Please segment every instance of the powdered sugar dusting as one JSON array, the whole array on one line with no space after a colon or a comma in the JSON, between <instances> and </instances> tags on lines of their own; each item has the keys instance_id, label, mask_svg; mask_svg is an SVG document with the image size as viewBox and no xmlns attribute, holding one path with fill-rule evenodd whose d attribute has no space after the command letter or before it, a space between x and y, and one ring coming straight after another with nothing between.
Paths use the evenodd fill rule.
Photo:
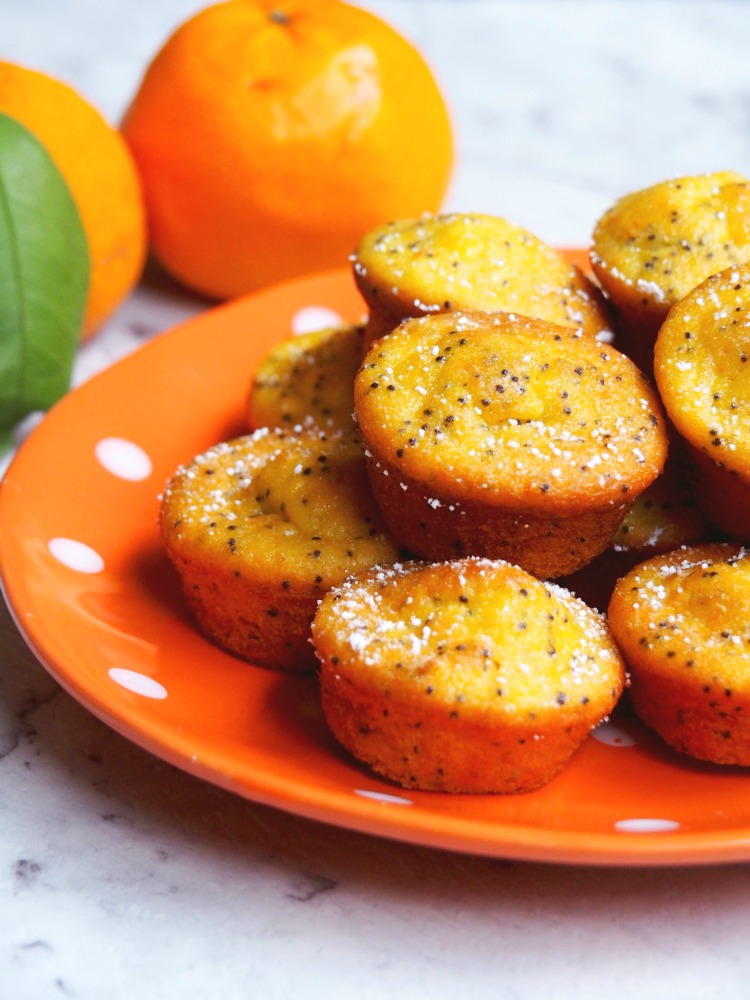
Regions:
<instances>
[{"instance_id":1,"label":"powdered sugar dusting","mask_svg":"<svg viewBox=\"0 0 750 1000\"><path fill-rule=\"evenodd\" d=\"M561 586L543 584L517 567L501 561L472 557L440 564L404 563L378 567L350 578L324 598L314 624L314 641L322 656L335 655L336 669L359 676L362 671L385 671L392 684L409 684L427 696L465 704L495 704L500 712L517 712L532 698L540 705L559 707L567 703L598 698L602 689L618 688L623 679L621 662L604 620Z\"/></svg>"}]
</instances>

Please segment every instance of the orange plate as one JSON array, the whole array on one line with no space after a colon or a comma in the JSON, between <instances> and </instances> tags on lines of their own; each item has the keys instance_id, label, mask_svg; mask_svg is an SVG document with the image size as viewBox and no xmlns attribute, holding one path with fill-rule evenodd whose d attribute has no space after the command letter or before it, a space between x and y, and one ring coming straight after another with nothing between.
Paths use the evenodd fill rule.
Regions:
<instances>
[{"instance_id":1,"label":"orange plate","mask_svg":"<svg viewBox=\"0 0 750 1000\"><path fill-rule=\"evenodd\" d=\"M574 863L664 865L750 859L750 771L711 767L674 755L623 710L584 744L567 769L544 789L520 796L455 796L405 791L375 777L340 750L327 731L318 706L315 677L283 675L240 662L210 645L198 634L185 611L177 581L160 548L156 527L159 491L176 466L213 443L244 431L244 403L251 373L271 345L289 334L294 317L305 307L324 307L351 321L362 316L361 303L346 270L292 282L208 312L155 340L66 396L31 435L8 470L0 492L0 564L8 601L28 642L47 669L75 698L117 731L175 765L248 798L329 823L412 842L487 855Z\"/></svg>"}]
</instances>

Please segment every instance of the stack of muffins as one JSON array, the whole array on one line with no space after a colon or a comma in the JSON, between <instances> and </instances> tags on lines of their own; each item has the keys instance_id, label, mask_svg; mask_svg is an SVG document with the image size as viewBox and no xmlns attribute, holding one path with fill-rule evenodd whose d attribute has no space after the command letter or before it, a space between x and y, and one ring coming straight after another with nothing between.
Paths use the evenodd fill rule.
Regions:
<instances>
[{"instance_id":1,"label":"stack of muffins","mask_svg":"<svg viewBox=\"0 0 750 1000\"><path fill-rule=\"evenodd\" d=\"M666 182L623 198L602 216L593 235L590 279L558 252L506 220L478 214L441 215L388 223L366 234L352 256L353 275L367 310L366 322L295 337L274 348L253 377L247 406L252 434L217 446L176 471L163 494L160 532L199 626L208 638L251 663L288 670L319 669L323 713L340 744L376 772L406 787L449 792L520 792L540 787L561 770L595 726L613 710L629 680L633 706L642 719L682 752L720 763L750 764L750 619L750 562L742 545L750 537L750 322L745 316L750 294L750 184L738 175L724 173Z\"/></svg>"}]
</instances>

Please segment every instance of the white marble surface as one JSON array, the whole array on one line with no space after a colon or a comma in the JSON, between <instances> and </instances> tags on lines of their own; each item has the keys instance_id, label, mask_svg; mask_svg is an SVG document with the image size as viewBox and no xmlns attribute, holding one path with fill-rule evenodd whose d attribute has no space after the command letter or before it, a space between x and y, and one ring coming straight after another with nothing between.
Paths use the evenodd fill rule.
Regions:
<instances>
[{"instance_id":1,"label":"white marble surface","mask_svg":"<svg viewBox=\"0 0 750 1000\"><path fill-rule=\"evenodd\" d=\"M285 998L535 998L701 1000L707 996L745 999L750 971L750 866L739 864L706 868L633 870L558 866L473 858L380 840L323 826L247 802L176 771L115 735L59 689L28 652L4 609L0 614L0 999L13 1000L76 997L80 1000ZM373 0L368 5L411 35L431 60L453 109L461 153L448 207L496 211L557 244L585 244L596 216L619 194L667 176L727 167L750 173L750 3L630 0L500 0ZM149 56L172 28L200 5L186 0L104 0L0 0L0 55L64 76L115 120L127 103ZM152 274L78 360L77 381L204 306Z\"/></svg>"}]
</instances>

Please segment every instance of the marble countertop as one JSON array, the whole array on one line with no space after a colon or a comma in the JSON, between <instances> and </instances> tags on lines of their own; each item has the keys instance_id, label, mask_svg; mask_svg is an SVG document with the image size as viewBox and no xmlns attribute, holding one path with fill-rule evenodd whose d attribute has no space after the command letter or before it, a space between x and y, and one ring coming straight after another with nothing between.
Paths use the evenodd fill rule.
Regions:
<instances>
[{"instance_id":1,"label":"marble countertop","mask_svg":"<svg viewBox=\"0 0 750 1000\"><path fill-rule=\"evenodd\" d=\"M286 998L535 998L699 1000L708 996L745 1000L750 972L750 866L742 864L685 868L598 868L476 858L352 833L248 802L174 769L117 735L61 690L29 652L4 607L0 613L0 998L14 1000L76 997L80 1000ZM447 207L502 214L556 245L585 245L596 217L620 194L666 177L722 168L750 172L750 5L731 0L433 0L373 0L367 4L415 40L433 65L451 105L459 139L459 161ZM172 29L201 5L187 0L159 0L127 5L121 0L0 0L0 55L68 79L115 121L125 108L148 59ZM142 285L77 360L77 383L205 306L151 269Z\"/></svg>"}]
</instances>

